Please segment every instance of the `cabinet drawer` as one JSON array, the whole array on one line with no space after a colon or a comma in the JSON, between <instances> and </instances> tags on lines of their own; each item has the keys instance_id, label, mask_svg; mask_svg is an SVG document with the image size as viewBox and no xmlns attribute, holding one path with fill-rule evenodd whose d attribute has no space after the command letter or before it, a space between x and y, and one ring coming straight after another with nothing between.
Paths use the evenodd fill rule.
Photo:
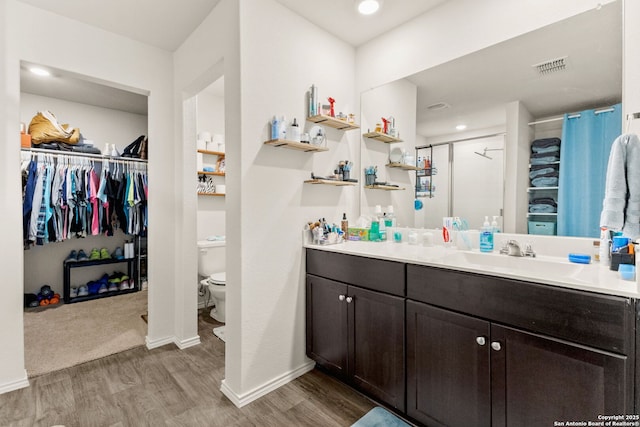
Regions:
<instances>
[{"instance_id":1,"label":"cabinet drawer","mask_svg":"<svg viewBox=\"0 0 640 427\"><path fill-rule=\"evenodd\" d=\"M632 300L628 298L604 295L502 278L466 273L431 267L407 265L407 294L408 298L476 316L493 321L535 332L622 354L632 354L634 319Z\"/></svg>"},{"instance_id":2,"label":"cabinet drawer","mask_svg":"<svg viewBox=\"0 0 640 427\"><path fill-rule=\"evenodd\" d=\"M405 296L405 264L396 262L335 253L311 249L306 249L306 273L358 286L364 288L383 292L399 296Z\"/></svg>"}]
</instances>

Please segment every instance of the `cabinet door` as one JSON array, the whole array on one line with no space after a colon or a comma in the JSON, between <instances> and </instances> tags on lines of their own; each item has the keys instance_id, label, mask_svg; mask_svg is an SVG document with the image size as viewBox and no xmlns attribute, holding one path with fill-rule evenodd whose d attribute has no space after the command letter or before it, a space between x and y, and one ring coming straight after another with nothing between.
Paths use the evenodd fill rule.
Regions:
<instances>
[{"instance_id":1,"label":"cabinet door","mask_svg":"<svg viewBox=\"0 0 640 427\"><path fill-rule=\"evenodd\" d=\"M350 286L348 292L350 298L348 303L349 311L349 375L354 385L368 394L402 411L405 411L405 366L404 359L405 337L404 333L405 303L403 298Z\"/></svg>"},{"instance_id":2,"label":"cabinet door","mask_svg":"<svg viewBox=\"0 0 640 427\"><path fill-rule=\"evenodd\" d=\"M491 422L491 400L489 338L490 326L488 322L424 304L407 300L407 414L426 425L432 426L465 427L488 427Z\"/></svg>"},{"instance_id":3,"label":"cabinet door","mask_svg":"<svg viewBox=\"0 0 640 427\"><path fill-rule=\"evenodd\" d=\"M334 375L346 379L347 369L347 304L345 300L347 293L347 285L341 283L311 275L306 275L306 355L311 358Z\"/></svg>"},{"instance_id":4,"label":"cabinet door","mask_svg":"<svg viewBox=\"0 0 640 427\"><path fill-rule=\"evenodd\" d=\"M633 410L632 401L632 368L627 357L567 342L492 324L491 328L492 404L492 423L493 427L514 426L553 426L555 421L598 421L598 415L630 414Z\"/></svg>"}]
</instances>

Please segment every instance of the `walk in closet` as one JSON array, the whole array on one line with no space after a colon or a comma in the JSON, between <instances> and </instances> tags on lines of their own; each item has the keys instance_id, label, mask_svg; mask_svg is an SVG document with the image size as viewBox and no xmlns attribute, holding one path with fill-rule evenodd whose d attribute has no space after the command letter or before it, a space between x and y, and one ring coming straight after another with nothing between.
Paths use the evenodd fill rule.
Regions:
<instances>
[{"instance_id":1,"label":"walk in closet","mask_svg":"<svg viewBox=\"0 0 640 427\"><path fill-rule=\"evenodd\" d=\"M146 157L140 143L130 157L123 156L135 140L149 144L146 94L122 89L60 70L50 69L51 77L36 77L28 71L34 64L22 63L21 68L20 120L27 131L32 120L41 110L53 113L58 122L78 129L81 136L79 145L23 143L21 152L23 192L24 292L25 306L25 351L27 372L30 376L61 368L144 344L146 325L142 317L147 312L146 281L146 254L148 178ZM60 298L50 305L40 303L46 287ZM82 335L72 335L85 327L96 340L81 343ZM40 347L39 329L44 329L47 336L53 337L44 348ZM42 353L48 354L43 363Z\"/></svg>"}]
</instances>

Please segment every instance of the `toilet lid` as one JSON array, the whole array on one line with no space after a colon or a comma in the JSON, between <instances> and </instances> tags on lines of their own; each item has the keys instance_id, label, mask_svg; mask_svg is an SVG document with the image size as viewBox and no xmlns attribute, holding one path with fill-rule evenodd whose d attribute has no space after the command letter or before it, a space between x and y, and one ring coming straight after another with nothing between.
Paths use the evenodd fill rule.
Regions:
<instances>
[{"instance_id":1,"label":"toilet lid","mask_svg":"<svg viewBox=\"0 0 640 427\"><path fill-rule=\"evenodd\" d=\"M226 283L226 272L220 272L210 275L209 279L215 284L221 285L225 285Z\"/></svg>"}]
</instances>

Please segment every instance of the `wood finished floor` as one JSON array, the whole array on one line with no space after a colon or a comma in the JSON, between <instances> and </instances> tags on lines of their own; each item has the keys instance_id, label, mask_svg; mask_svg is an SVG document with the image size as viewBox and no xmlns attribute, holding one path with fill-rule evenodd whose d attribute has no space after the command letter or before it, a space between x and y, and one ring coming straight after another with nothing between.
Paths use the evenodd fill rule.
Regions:
<instances>
[{"instance_id":1,"label":"wood finished floor","mask_svg":"<svg viewBox=\"0 0 640 427\"><path fill-rule=\"evenodd\" d=\"M185 350L169 345L149 351L144 346L70 368L30 379L30 387L0 395L0 426L50 426L62 425L66 427L111 426L115 427L134 426L207 426L242 427L325 426L349 426L375 406L369 400L316 369L240 409L234 406L219 390L221 381L224 377L224 343L212 335L212 327L219 325L205 313L199 314L200 345Z\"/></svg>"}]
</instances>

